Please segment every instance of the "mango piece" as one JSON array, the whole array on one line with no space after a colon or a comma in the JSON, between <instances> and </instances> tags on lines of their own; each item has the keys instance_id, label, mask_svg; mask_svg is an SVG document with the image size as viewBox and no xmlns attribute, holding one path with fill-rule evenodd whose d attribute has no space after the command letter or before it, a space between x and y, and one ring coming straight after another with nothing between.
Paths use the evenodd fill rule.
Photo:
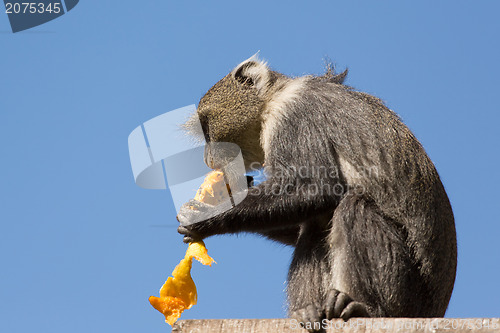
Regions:
<instances>
[{"instance_id":1,"label":"mango piece","mask_svg":"<svg viewBox=\"0 0 500 333\"><path fill-rule=\"evenodd\" d=\"M186 252L185 256L175 268L171 275L160 289L160 297L150 296L149 301L151 305L165 316L166 323L173 325L180 317L183 311L192 307L197 301L197 293L195 284L191 277L190 273L193 259L194 258L204 265L210 265L215 262L208 254L205 245L203 241L190 243ZM224 181L223 173L219 171L212 171L207 176L197 192L194 199L212 205L216 205L223 201L227 197L229 188Z\"/></svg>"},{"instance_id":2,"label":"mango piece","mask_svg":"<svg viewBox=\"0 0 500 333\"><path fill-rule=\"evenodd\" d=\"M200 241L196 242L190 243L186 252L185 258L184 261L187 257L191 258L195 258L198 261L204 265L212 266L211 265L211 264L216 262L208 255L208 252L203 241Z\"/></svg>"},{"instance_id":3,"label":"mango piece","mask_svg":"<svg viewBox=\"0 0 500 333\"><path fill-rule=\"evenodd\" d=\"M198 190L196 194L194 199L211 205L216 205L220 203L225 199L229 199L228 192L230 193L229 186L225 184L224 177L223 173L218 170L214 170L207 175L203 183Z\"/></svg>"},{"instance_id":4,"label":"mango piece","mask_svg":"<svg viewBox=\"0 0 500 333\"><path fill-rule=\"evenodd\" d=\"M161 298L153 296L150 296L149 301L152 306L159 311L164 314L165 318L165 322L172 326L180 317L182 312L186 309L186 305L181 299L174 297Z\"/></svg>"},{"instance_id":5,"label":"mango piece","mask_svg":"<svg viewBox=\"0 0 500 333\"><path fill-rule=\"evenodd\" d=\"M193 259L194 258L203 264L211 266L215 261L207 254L207 250L203 241L190 243L186 252L185 256L176 267L172 273L172 277L169 277L160 290L160 297L150 296L149 301L151 305L165 316L165 321L172 326L180 317L182 312L196 304L197 300L197 294L196 287L190 273Z\"/></svg>"}]
</instances>

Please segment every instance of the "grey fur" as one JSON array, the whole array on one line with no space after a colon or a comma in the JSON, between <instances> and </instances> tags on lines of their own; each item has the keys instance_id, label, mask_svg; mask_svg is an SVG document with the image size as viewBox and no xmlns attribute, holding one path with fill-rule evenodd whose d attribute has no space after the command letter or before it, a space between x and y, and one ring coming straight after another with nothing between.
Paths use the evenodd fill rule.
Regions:
<instances>
[{"instance_id":1,"label":"grey fur","mask_svg":"<svg viewBox=\"0 0 500 333\"><path fill-rule=\"evenodd\" d=\"M335 75L329 66L326 75L290 78L268 69L266 64L254 58L241 64L209 90L199 103L198 112L208 140L214 142L224 141L236 143L241 147L247 167L253 162L264 164L267 180L249 190L247 198L233 209L200 223L190 224L197 210L181 209L178 216L180 223L179 232L185 235L185 241L226 233L253 232L295 247L288 277L287 289L290 315L303 322L341 317L345 319L355 316L420 317L439 317L444 315L453 289L456 269L456 237L452 209L435 167L416 138L395 113L387 108L379 99L343 85L346 73ZM321 167L338 171L326 174L310 172ZM298 175L292 171L302 168L310 173ZM207 151L209 158L217 155ZM324 190L314 192L312 188Z\"/></svg>"}]
</instances>

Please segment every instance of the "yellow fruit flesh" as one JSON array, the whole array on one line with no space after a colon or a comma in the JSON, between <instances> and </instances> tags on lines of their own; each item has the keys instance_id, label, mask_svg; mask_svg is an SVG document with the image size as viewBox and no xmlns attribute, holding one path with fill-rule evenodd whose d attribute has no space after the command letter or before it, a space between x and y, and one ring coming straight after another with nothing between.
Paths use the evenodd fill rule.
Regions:
<instances>
[{"instance_id":1,"label":"yellow fruit flesh","mask_svg":"<svg viewBox=\"0 0 500 333\"><path fill-rule=\"evenodd\" d=\"M172 277L169 277L160 290L160 297L150 296L149 301L152 306L165 315L165 321L172 326L180 317L182 312L196 304L197 300L197 294L196 287L190 273L193 259L194 258L204 265L210 265L215 262L207 253L207 250L203 241L189 243L185 256L176 267L172 273ZM222 172L218 171L214 171L208 174L194 198L199 201L214 205L219 203L222 199L226 186L224 182Z\"/></svg>"},{"instance_id":2,"label":"yellow fruit flesh","mask_svg":"<svg viewBox=\"0 0 500 333\"><path fill-rule=\"evenodd\" d=\"M216 170L209 173L205 179L203 183L198 190L194 199L204 203L212 205L216 205L222 202L224 198L228 196L229 187L225 185L223 173Z\"/></svg>"},{"instance_id":3,"label":"yellow fruit flesh","mask_svg":"<svg viewBox=\"0 0 500 333\"><path fill-rule=\"evenodd\" d=\"M160 297L150 296L149 300L152 306L165 315L165 321L172 326L178 319L183 311L192 307L197 301L197 294L196 287L190 275L193 257L204 265L210 265L215 261L208 255L203 241L190 243L185 256L176 267L172 273L172 277L169 277L160 290Z\"/></svg>"}]
</instances>

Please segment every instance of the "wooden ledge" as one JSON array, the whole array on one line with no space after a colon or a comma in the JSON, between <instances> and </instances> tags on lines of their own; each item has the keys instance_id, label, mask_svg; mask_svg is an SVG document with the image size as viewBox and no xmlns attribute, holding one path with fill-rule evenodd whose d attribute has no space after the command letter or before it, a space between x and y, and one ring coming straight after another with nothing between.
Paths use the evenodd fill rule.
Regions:
<instances>
[{"instance_id":1,"label":"wooden ledge","mask_svg":"<svg viewBox=\"0 0 500 333\"><path fill-rule=\"evenodd\" d=\"M395 332L436 333L456 332L471 333L500 333L500 318L354 318L346 322L339 319L324 322L325 332L329 333L338 332L361 333L391 333ZM205 319L203 320L180 320L173 327L172 332L179 333L296 333L303 333L308 331L301 328L299 323L291 319Z\"/></svg>"}]
</instances>

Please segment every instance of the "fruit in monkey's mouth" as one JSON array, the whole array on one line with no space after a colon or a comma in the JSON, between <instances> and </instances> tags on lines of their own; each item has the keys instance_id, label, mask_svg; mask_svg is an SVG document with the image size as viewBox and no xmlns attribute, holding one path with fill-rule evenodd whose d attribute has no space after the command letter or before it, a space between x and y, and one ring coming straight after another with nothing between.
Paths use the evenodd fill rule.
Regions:
<instances>
[{"instance_id":1,"label":"fruit in monkey's mouth","mask_svg":"<svg viewBox=\"0 0 500 333\"><path fill-rule=\"evenodd\" d=\"M224 179L224 175L221 171L215 170L209 173L208 173L203 183L198 190L194 199L207 204L214 205L221 203L224 199L229 198L230 192L229 186L225 183Z\"/></svg>"}]
</instances>

